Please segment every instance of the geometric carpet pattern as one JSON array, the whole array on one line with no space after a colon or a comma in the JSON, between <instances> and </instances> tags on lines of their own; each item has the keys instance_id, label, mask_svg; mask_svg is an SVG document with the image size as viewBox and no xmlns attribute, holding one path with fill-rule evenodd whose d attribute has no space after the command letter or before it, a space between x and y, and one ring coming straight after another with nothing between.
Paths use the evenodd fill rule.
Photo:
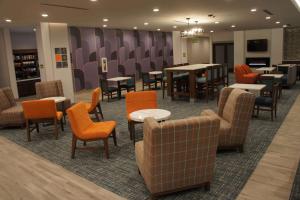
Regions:
<instances>
[{"instance_id":1,"label":"geometric carpet pattern","mask_svg":"<svg viewBox=\"0 0 300 200\"><path fill-rule=\"evenodd\" d=\"M114 146L112 141L109 142L110 159L105 158L103 152L103 142L88 142L88 146L100 147L94 151L88 151L76 150L75 160L70 158L71 146L71 132L68 123L64 132L60 132L58 141L54 139L53 130L51 126L41 127L40 133L33 132L31 142L27 142L25 130L19 129L4 129L0 130L0 135L3 136L52 162L57 164L74 173L85 178L106 189L128 199L142 200L149 198L149 193L144 183L143 178L139 175L135 159L134 147L129 137L125 109L125 99L108 102L105 101L101 104L105 119L117 121L117 131L118 147ZM217 199L230 200L235 199L240 192L268 147L296 98L300 92L300 85L295 85L292 89L284 90L283 95L279 101L277 117L272 123L269 112L261 112L259 118L253 118L251 123L246 141L244 153L230 152L221 152L217 154L214 177L209 193L203 189L195 189L170 195L162 198L168 200L174 199L179 200L183 199L194 200L208 200ZM171 111L171 119L179 119L199 115L201 111L208 108L215 110L217 107L216 101L209 101L209 104L202 100L194 103L190 103L186 101L170 101L161 97L161 91L158 91L159 98L159 107ZM142 140L142 124L136 127L137 140Z\"/></svg>"}]
</instances>

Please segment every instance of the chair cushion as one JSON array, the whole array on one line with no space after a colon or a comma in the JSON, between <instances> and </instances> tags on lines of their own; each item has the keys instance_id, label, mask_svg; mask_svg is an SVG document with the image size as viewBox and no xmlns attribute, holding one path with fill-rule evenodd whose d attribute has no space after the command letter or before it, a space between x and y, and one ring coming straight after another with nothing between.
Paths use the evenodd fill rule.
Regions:
<instances>
[{"instance_id":1,"label":"chair cushion","mask_svg":"<svg viewBox=\"0 0 300 200\"><path fill-rule=\"evenodd\" d=\"M249 74L244 74L244 77L251 78L255 78L259 75L255 73L247 73Z\"/></svg>"},{"instance_id":2,"label":"chair cushion","mask_svg":"<svg viewBox=\"0 0 300 200\"><path fill-rule=\"evenodd\" d=\"M84 103L85 106L89 113L90 112L91 112L90 108L91 110L91 103Z\"/></svg>"},{"instance_id":3,"label":"chair cushion","mask_svg":"<svg viewBox=\"0 0 300 200\"><path fill-rule=\"evenodd\" d=\"M255 105L262 106L271 107L273 103L272 99L271 97L267 97L259 96L260 97L256 97L255 101Z\"/></svg>"},{"instance_id":4,"label":"chair cushion","mask_svg":"<svg viewBox=\"0 0 300 200\"><path fill-rule=\"evenodd\" d=\"M105 122L99 122L91 124L86 130L84 130L82 135L80 135L80 139L87 140L91 139L106 138L112 133L113 129L115 129L116 126L116 122L114 121L107 121Z\"/></svg>"},{"instance_id":5,"label":"chair cushion","mask_svg":"<svg viewBox=\"0 0 300 200\"><path fill-rule=\"evenodd\" d=\"M200 78L196 78L196 82L199 83L206 83L207 79L206 77L198 77Z\"/></svg>"},{"instance_id":6,"label":"chair cushion","mask_svg":"<svg viewBox=\"0 0 300 200\"><path fill-rule=\"evenodd\" d=\"M7 109L11 107L11 103L10 103L9 99L4 92L5 91L0 90L0 111Z\"/></svg>"},{"instance_id":7,"label":"chair cushion","mask_svg":"<svg viewBox=\"0 0 300 200\"><path fill-rule=\"evenodd\" d=\"M18 105L18 106L11 107L7 109L2 111L0 115L0 125L13 125L24 124L25 122L23 111L22 107Z\"/></svg>"},{"instance_id":8,"label":"chair cushion","mask_svg":"<svg viewBox=\"0 0 300 200\"><path fill-rule=\"evenodd\" d=\"M116 87L108 87L107 90L109 92L114 92L118 90Z\"/></svg>"},{"instance_id":9,"label":"chair cushion","mask_svg":"<svg viewBox=\"0 0 300 200\"><path fill-rule=\"evenodd\" d=\"M157 81L153 79L147 79L149 80L144 80L144 83L155 83Z\"/></svg>"}]
</instances>

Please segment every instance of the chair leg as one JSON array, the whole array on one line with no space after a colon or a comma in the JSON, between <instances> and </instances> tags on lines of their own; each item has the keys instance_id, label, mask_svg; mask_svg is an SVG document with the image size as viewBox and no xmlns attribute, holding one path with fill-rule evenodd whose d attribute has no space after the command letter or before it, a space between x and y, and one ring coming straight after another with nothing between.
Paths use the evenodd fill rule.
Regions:
<instances>
[{"instance_id":1,"label":"chair leg","mask_svg":"<svg viewBox=\"0 0 300 200\"><path fill-rule=\"evenodd\" d=\"M104 120L104 116L102 110L100 103L97 105L97 106L102 119L103 120Z\"/></svg>"},{"instance_id":2,"label":"chair leg","mask_svg":"<svg viewBox=\"0 0 300 200\"><path fill-rule=\"evenodd\" d=\"M259 111L260 107L258 105L257 107L257 118L259 115Z\"/></svg>"},{"instance_id":3,"label":"chair leg","mask_svg":"<svg viewBox=\"0 0 300 200\"><path fill-rule=\"evenodd\" d=\"M26 120L26 124L27 138L28 142L32 141L31 140L30 128L30 124L29 120Z\"/></svg>"},{"instance_id":4,"label":"chair leg","mask_svg":"<svg viewBox=\"0 0 300 200\"><path fill-rule=\"evenodd\" d=\"M117 145L117 139L116 134L116 130L114 129L112 133L114 144L116 147Z\"/></svg>"},{"instance_id":5,"label":"chair leg","mask_svg":"<svg viewBox=\"0 0 300 200\"><path fill-rule=\"evenodd\" d=\"M39 133L39 124L37 123L35 123L37 133Z\"/></svg>"},{"instance_id":6,"label":"chair leg","mask_svg":"<svg viewBox=\"0 0 300 200\"><path fill-rule=\"evenodd\" d=\"M60 121L61 130L64 131L64 120L62 118Z\"/></svg>"},{"instance_id":7,"label":"chair leg","mask_svg":"<svg viewBox=\"0 0 300 200\"><path fill-rule=\"evenodd\" d=\"M58 126L57 119L54 119L54 132L55 138L57 141L58 137Z\"/></svg>"},{"instance_id":8,"label":"chair leg","mask_svg":"<svg viewBox=\"0 0 300 200\"><path fill-rule=\"evenodd\" d=\"M83 146L86 146L87 144L87 142L85 141L83 141Z\"/></svg>"},{"instance_id":9,"label":"chair leg","mask_svg":"<svg viewBox=\"0 0 300 200\"><path fill-rule=\"evenodd\" d=\"M208 183L205 183L204 187L205 191L210 191L210 182L206 182Z\"/></svg>"},{"instance_id":10,"label":"chair leg","mask_svg":"<svg viewBox=\"0 0 300 200\"><path fill-rule=\"evenodd\" d=\"M75 155L75 151L77 143L77 139L76 136L73 135L72 138L72 145L71 154L71 158L74 159Z\"/></svg>"},{"instance_id":11,"label":"chair leg","mask_svg":"<svg viewBox=\"0 0 300 200\"><path fill-rule=\"evenodd\" d=\"M109 159L109 155L108 142L108 138L104 138L106 139L103 139L104 144L105 154L106 158Z\"/></svg>"},{"instance_id":12,"label":"chair leg","mask_svg":"<svg viewBox=\"0 0 300 200\"><path fill-rule=\"evenodd\" d=\"M165 94L165 82L163 80L162 85L163 98L164 100Z\"/></svg>"},{"instance_id":13,"label":"chair leg","mask_svg":"<svg viewBox=\"0 0 300 200\"><path fill-rule=\"evenodd\" d=\"M131 131L132 127L131 123L132 122L128 121L128 129L130 137L130 140L134 139L132 137L132 129Z\"/></svg>"},{"instance_id":14,"label":"chair leg","mask_svg":"<svg viewBox=\"0 0 300 200\"><path fill-rule=\"evenodd\" d=\"M100 120L97 110L96 109L92 112L94 112L96 120L99 122Z\"/></svg>"}]
</instances>

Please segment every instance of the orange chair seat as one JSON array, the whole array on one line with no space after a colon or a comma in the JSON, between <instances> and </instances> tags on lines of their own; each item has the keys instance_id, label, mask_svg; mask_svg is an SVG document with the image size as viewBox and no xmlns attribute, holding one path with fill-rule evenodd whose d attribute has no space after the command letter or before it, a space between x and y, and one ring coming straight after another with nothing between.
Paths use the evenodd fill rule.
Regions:
<instances>
[{"instance_id":1,"label":"orange chair seat","mask_svg":"<svg viewBox=\"0 0 300 200\"><path fill-rule=\"evenodd\" d=\"M92 110L92 104L91 103L87 103L85 102L84 104L86 108L88 111L89 112L93 111Z\"/></svg>"},{"instance_id":2,"label":"orange chair seat","mask_svg":"<svg viewBox=\"0 0 300 200\"><path fill-rule=\"evenodd\" d=\"M107 121L105 122L99 122L91 124L87 129L82 132L82 134L78 135L79 139L86 140L91 140L101 138L107 138L112 132L115 128L116 126L116 122L114 121Z\"/></svg>"},{"instance_id":3,"label":"orange chair seat","mask_svg":"<svg viewBox=\"0 0 300 200\"><path fill-rule=\"evenodd\" d=\"M61 120L63 116L63 113L59 111L59 112L56 113L57 119L57 120Z\"/></svg>"},{"instance_id":4,"label":"orange chair seat","mask_svg":"<svg viewBox=\"0 0 300 200\"><path fill-rule=\"evenodd\" d=\"M249 74L244 74L245 77L250 78L255 78L259 75L255 73L247 73Z\"/></svg>"}]
</instances>

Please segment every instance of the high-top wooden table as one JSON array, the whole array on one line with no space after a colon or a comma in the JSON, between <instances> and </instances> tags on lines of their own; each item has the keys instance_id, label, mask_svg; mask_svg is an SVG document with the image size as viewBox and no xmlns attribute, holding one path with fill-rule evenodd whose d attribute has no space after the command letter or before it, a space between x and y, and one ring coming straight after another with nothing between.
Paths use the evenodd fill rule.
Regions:
<instances>
[{"instance_id":1,"label":"high-top wooden table","mask_svg":"<svg viewBox=\"0 0 300 200\"><path fill-rule=\"evenodd\" d=\"M196 75L199 71L203 71L207 69L208 67L219 66L221 65L219 64L192 64L194 65L189 65L176 67L166 68L165 71L167 72L167 76L168 88L167 95L172 98L173 101L174 97L174 95L177 93L174 91L173 78L173 73L176 72L185 73L185 72L189 73L189 93L179 92L180 96L181 95L189 96L190 100L190 102L194 102L196 98Z\"/></svg>"}]
</instances>

